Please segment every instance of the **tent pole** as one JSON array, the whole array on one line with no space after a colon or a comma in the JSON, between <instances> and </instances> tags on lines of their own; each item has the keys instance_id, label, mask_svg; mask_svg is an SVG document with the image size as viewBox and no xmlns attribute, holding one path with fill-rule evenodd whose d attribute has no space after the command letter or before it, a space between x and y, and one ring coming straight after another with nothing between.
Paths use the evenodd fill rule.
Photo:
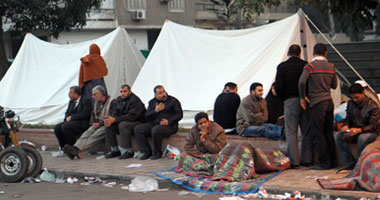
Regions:
<instances>
[{"instance_id":1,"label":"tent pole","mask_svg":"<svg viewBox=\"0 0 380 200\"><path fill-rule=\"evenodd\" d=\"M354 72L361 80L365 81L364 79L354 68L346 59L336 48L328 39L320 30L311 20L304 12L305 19L306 18L313 26L330 45L334 50L343 60ZM368 87L373 91L375 92L375 91L367 82Z\"/></svg>"}]
</instances>

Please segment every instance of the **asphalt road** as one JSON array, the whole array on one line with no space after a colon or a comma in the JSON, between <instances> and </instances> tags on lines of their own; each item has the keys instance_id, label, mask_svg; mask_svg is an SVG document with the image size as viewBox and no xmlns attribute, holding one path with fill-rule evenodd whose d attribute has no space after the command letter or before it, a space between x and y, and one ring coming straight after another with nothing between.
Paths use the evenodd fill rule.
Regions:
<instances>
[{"instance_id":1,"label":"asphalt road","mask_svg":"<svg viewBox=\"0 0 380 200\"><path fill-rule=\"evenodd\" d=\"M49 183L43 182L45 183L7 183L7 186L2 185L5 183L0 183L0 200L42 200L95 200L99 199L114 200L120 199L137 200L147 199L162 200L174 199L177 200L198 200L200 199L205 200L218 199L218 197L222 197L222 195L209 195L198 193L203 197L199 197L191 193L184 195L178 195L182 191L188 191L186 190L170 189L167 191L140 193L136 193L121 189L118 183L115 187L111 188L99 185L92 185L82 186L78 183L71 184L65 183L63 184Z\"/></svg>"}]
</instances>

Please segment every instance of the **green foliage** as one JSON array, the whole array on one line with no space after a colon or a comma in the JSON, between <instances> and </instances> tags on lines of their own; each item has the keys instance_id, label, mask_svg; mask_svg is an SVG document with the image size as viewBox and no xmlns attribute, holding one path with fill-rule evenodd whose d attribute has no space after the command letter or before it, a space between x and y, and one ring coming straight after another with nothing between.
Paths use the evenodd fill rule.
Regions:
<instances>
[{"instance_id":1,"label":"green foliage","mask_svg":"<svg viewBox=\"0 0 380 200\"><path fill-rule=\"evenodd\" d=\"M380 1L378 0L330 0L330 4L325 0L289 0L290 5L295 5L301 8L307 6L314 6L318 9L322 10L326 13L330 12L334 15L341 25L343 31L353 40L360 40L363 38L363 34L364 30L368 27L372 28L373 22L376 18L375 16L371 11L376 9L376 7L379 7ZM380 17L379 15L377 18L378 20Z\"/></svg>"},{"instance_id":2,"label":"green foliage","mask_svg":"<svg viewBox=\"0 0 380 200\"><path fill-rule=\"evenodd\" d=\"M12 30L19 32L27 32L35 30L43 30L51 33L54 37L58 37L59 33L63 31L68 31L72 28L78 28L83 27L86 23L86 14L93 8L99 8L103 0L0 0L0 16L7 21L12 23Z\"/></svg>"}]
</instances>

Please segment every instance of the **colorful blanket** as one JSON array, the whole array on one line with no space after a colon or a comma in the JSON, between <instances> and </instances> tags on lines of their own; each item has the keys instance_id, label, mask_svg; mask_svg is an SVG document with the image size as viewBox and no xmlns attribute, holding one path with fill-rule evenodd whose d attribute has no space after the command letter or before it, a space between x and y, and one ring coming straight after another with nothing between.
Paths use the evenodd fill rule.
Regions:
<instances>
[{"instance_id":1,"label":"colorful blanket","mask_svg":"<svg viewBox=\"0 0 380 200\"><path fill-rule=\"evenodd\" d=\"M324 179L326 180L319 179L317 180L323 189L340 190L361 190L363 189L369 191L376 192L380 192L380 151L371 151L361 155L353 171L344 178L340 179Z\"/></svg>"},{"instance_id":2,"label":"colorful blanket","mask_svg":"<svg viewBox=\"0 0 380 200\"><path fill-rule=\"evenodd\" d=\"M248 142L236 144L227 144L218 155L213 155L209 154L205 155L191 155L186 153L182 153L178 166L169 170L162 171L157 173L152 171L152 173L169 180L186 188L193 191L209 193L228 194L253 193L257 191L258 187L266 181L272 178L278 174L283 170L288 169L290 165L289 159L278 150L263 151L262 149L252 147ZM269 174L257 174L260 173L268 173L273 172Z\"/></svg>"}]
</instances>

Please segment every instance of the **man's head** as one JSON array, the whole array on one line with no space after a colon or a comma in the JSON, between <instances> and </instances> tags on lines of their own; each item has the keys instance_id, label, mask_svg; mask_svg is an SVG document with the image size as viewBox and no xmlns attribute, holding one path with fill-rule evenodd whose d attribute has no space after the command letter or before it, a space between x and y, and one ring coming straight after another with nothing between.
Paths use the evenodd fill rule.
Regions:
<instances>
[{"instance_id":1,"label":"man's head","mask_svg":"<svg viewBox=\"0 0 380 200\"><path fill-rule=\"evenodd\" d=\"M81 88L78 86L72 86L71 88L70 86L69 97L70 99L75 101L76 100L80 98L81 94Z\"/></svg>"},{"instance_id":2,"label":"man's head","mask_svg":"<svg viewBox=\"0 0 380 200\"><path fill-rule=\"evenodd\" d=\"M234 92L232 93L237 93L238 89L237 84L232 82L229 82L225 84L223 91L225 93Z\"/></svg>"},{"instance_id":3,"label":"man's head","mask_svg":"<svg viewBox=\"0 0 380 200\"><path fill-rule=\"evenodd\" d=\"M132 91L131 92L131 87L127 84L123 84L120 89L120 97L123 99L125 99L131 95Z\"/></svg>"},{"instance_id":4,"label":"man's head","mask_svg":"<svg viewBox=\"0 0 380 200\"><path fill-rule=\"evenodd\" d=\"M201 130L205 130L209 128L210 124L210 123L207 113L203 112L198 112L200 113L197 113L195 117L195 121L197 125L197 127Z\"/></svg>"},{"instance_id":5,"label":"man's head","mask_svg":"<svg viewBox=\"0 0 380 200\"><path fill-rule=\"evenodd\" d=\"M261 83L255 82L256 83L252 83L250 87L250 93L251 95L256 97L260 99L262 98L263 94L263 85Z\"/></svg>"},{"instance_id":6,"label":"man's head","mask_svg":"<svg viewBox=\"0 0 380 200\"><path fill-rule=\"evenodd\" d=\"M301 49L299 45L295 44L294 44L290 46L288 50L288 56L296 57L300 57Z\"/></svg>"},{"instance_id":7,"label":"man's head","mask_svg":"<svg viewBox=\"0 0 380 200\"><path fill-rule=\"evenodd\" d=\"M316 56L321 56L326 57L327 53L327 49L326 45L325 45L321 43L316 43L318 44L315 44L313 51L313 55Z\"/></svg>"},{"instance_id":8,"label":"man's head","mask_svg":"<svg viewBox=\"0 0 380 200\"><path fill-rule=\"evenodd\" d=\"M107 92L106 92L105 88L99 85L95 86L92 90L92 98L96 101L104 101L105 97L107 96Z\"/></svg>"},{"instance_id":9,"label":"man's head","mask_svg":"<svg viewBox=\"0 0 380 200\"><path fill-rule=\"evenodd\" d=\"M158 85L154 87L155 98L161 101L166 101L167 99L167 95L168 97L167 93L162 85Z\"/></svg>"},{"instance_id":10,"label":"man's head","mask_svg":"<svg viewBox=\"0 0 380 200\"><path fill-rule=\"evenodd\" d=\"M364 99L365 96L363 87L359 84L358 83L354 83L354 85L353 83L349 89L349 92L352 100L354 103L358 105L362 103Z\"/></svg>"}]
</instances>

